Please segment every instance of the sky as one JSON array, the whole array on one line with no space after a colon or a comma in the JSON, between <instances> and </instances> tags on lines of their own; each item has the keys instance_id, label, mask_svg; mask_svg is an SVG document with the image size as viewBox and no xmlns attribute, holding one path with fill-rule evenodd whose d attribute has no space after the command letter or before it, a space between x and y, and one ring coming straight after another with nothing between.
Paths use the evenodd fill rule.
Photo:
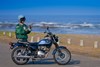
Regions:
<instances>
[{"instance_id":1,"label":"sky","mask_svg":"<svg viewBox=\"0 0 100 67\"><path fill-rule=\"evenodd\" d=\"M17 15L21 14L28 15L100 15L100 0L0 0L0 15Z\"/></svg>"}]
</instances>

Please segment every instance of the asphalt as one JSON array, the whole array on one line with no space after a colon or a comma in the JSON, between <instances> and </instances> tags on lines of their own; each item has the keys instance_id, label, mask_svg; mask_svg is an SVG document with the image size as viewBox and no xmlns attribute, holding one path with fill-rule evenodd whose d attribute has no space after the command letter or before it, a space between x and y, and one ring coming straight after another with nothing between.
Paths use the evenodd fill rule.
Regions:
<instances>
[{"instance_id":1,"label":"asphalt","mask_svg":"<svg viewBox=\"0 0 100 67\"><path fill-rule=\"evenodd\" d=\"M72 54L72 58L70 62L66 65L59 65L56 63L55 62L53 59L52 54L51 56L51 51L48 58L46 59L44 59L40 61L40 60L34 62L36 63L34 63L31 61L24 65L17 65L12 61L11 56L11 50L9 49L9 45L7 43L1 42L0 43L0 67L100 67L100 59L91 57L87 57L85 56Z\"/></svg>"}]
</instances>

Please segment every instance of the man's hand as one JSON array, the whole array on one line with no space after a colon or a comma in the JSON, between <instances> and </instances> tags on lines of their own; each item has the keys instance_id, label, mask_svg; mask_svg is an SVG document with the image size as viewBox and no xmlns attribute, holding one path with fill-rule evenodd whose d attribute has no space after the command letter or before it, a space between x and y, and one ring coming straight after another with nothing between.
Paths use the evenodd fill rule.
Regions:
<instances>
[{"instance_id":1,"label":"man's hand","mask_svg":"<svg viewBox=\"0 0 100 67\"><path fill-rule=\"evenodd\" d=\"M32 29L32 25L29 25L29 28Z\"/></svg>"}]
</instances>

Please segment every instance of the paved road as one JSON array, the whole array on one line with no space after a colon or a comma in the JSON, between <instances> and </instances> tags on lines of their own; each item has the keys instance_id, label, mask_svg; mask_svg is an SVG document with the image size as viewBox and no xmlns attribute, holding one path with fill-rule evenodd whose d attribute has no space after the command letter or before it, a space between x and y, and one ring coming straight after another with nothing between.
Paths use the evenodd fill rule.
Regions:
<instances>
[{"instance_id":1,"label":"paved road","mask_svg":"<svg viewBox=\"0 0 100 67\"><path fill-rule=\"evenodd\" d=\"M10 57L11 51L9 49L9 45L5 43L1 43L0 41L0 67L100 67L100 59L93 58L89 57L84 57L86 56L72 54L72 59L69 64L65 65L59 65L55 63L51 55L50 55L48 59L42 60L44 62L38 61L37 60L34 64L30 61L28 64L24 65L17 65L14 63L13 62Z\"/></svg>"}]
</instances>

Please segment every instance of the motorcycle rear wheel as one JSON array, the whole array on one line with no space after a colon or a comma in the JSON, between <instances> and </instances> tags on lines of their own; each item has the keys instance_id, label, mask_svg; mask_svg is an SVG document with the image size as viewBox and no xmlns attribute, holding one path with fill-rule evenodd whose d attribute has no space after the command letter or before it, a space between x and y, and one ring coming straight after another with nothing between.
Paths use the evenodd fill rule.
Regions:
<instances>
[{"instance_id":1,"label":"motorcycle rear wheel","mask_svg":"<svg viewBox=\"0 0 100 67\"><path fill-rule=\"evenodd\" d=\"M29 60L29 58L18 58L15 56L17 56L21 55L22 51L26 52L23 50L27 49L23 47L16 47L12 52L11 57L14 63L19 64L17 65L22 65L26 64Z\"/></svg>"}]
</instances>

